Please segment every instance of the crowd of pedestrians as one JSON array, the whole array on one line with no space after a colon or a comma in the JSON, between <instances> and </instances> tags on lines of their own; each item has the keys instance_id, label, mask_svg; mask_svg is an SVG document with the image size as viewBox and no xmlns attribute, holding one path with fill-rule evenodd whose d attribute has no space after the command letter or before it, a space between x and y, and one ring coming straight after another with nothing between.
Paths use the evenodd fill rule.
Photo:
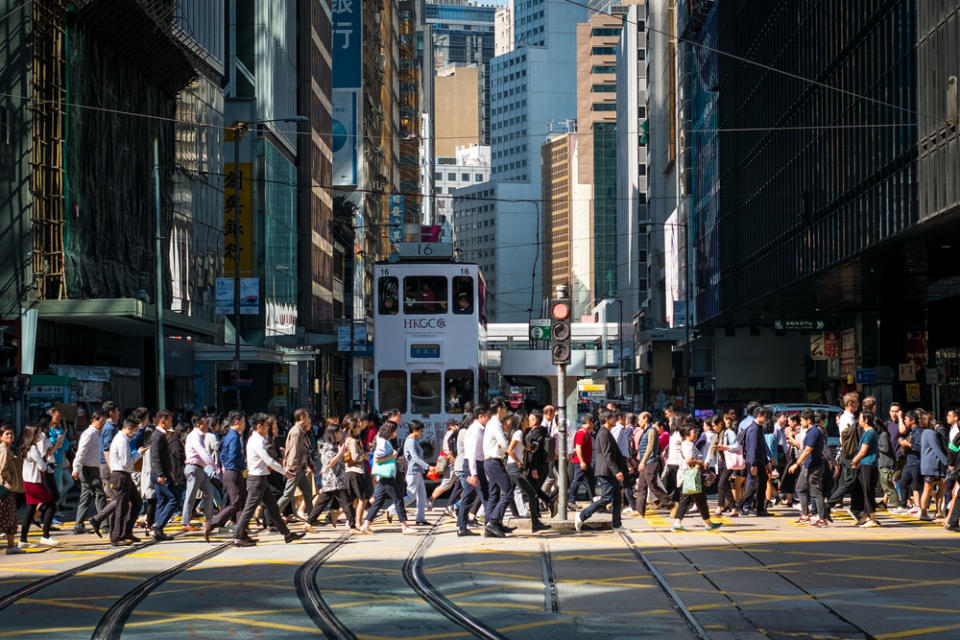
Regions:
<instances>
[{"instance_id":1,"label":"crowd of pedestrians","mask_svg":"<svg viewBox=\"0 0 960 640\"><path fill-rule=\"evenodd\" d=\"M577 531L599 512L610 512L614 530L621 530L623 515L644 517L657 508L670 515L673 531L684 531L687 512L693 507L709 531L722 526L719 517L766 516L775 504L800 511L795 524L823 528L833 525L832 513L848 500L847 512L862 528L880 527L876 511L942 523L949 531L960 531L956 464L960 443L960 422L956 408L947 411L942 422L931 412L920 409L905 411L894 401L882 418L874 398L848 393L838 416L808 409L795 414L773 413L758 402L748 404L742 416L730 409L702 421L667 407L660 418L649 412L625 413L612 404L594 414L585 414L567 432L567 460L559 460L561 431L554 406L517 413L500 397L487 404L466 403L460 418L448 420L435 457L419 420L403 424L399 410L321 420L300 409L288 424L272 415L234 411L220 416L210 409L178 420L170 411L127 410L123 416L115 402L102 403L78 438L71 439L59 412L54 408L18 436L9 425L0 425L0 526L10 555L31 546L27 533L39 526L39 545L54 546L71 487L80 485L73 532L109 533L110 545L124 546L140 540L136 532L169 541L169 524L178 517L180 532L200 532L207 541L215 533L231 532L235 546L254 546L253 528L277 530L289 543L323 526L343 526L359 534L369 534L381 513L389 523L396 518L403 533L415 533L436 501L446 497L446 514L456 519L458 536L506 537L515 530L504 523L508 513L530 519L533 533L551 528L542 517L558 513L560 464L566 465L568 506ZM840 442L828 437L834 420ZM716 506L711 513L707 496L716 494ZM436 483L428 494L427 479Z\"/></svg>"}]
</instances>

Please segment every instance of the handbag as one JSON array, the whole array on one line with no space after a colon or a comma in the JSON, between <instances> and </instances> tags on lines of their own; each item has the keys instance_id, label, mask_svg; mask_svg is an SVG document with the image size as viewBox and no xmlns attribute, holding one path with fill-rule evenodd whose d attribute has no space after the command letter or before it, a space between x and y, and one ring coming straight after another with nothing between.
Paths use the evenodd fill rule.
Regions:
<instances>
[{"instance_id":1,"label":"handbag","mask_svg":"<svg viewBox=\"0 0 960 640\"><path fill-rule=\"evenodd\" d=\"M437 460L435 465L435 469L436 473L441 475L445 473L448 467L449 463L449 458L447 454L443 452L441 452Z\"/></svg>"},{"instance_id":2,"label":"handbag","mask_svg":"<svg viewBox=\"0 0 960 640\"><path fill-rule=\"evenodd\" d=\"M730 451L728 450L723 452L724 454L724 461L727 469L732 470L741 470L745 468L745 461L742 452L738 451Z\"/></svg>"},{"instance_id":3,"label":"handbag","mask_svg":"<svg viewBox=\"0 0 960 640\"><path fill-rule=\"evenodd\" d=\"M681 473L682 493L687 495L701 493L702 491L702 481L700 471L698 467L686 467Z\"/></svg>"},{"instance_id":4,"label":"handbag","mask_svg":"<svg viewBox=\"0 0 960 640\"><path fill-rule=\"evenodd\" d=\"M371 470L371 474L382 478L391 478L395 476L396 470L396 459L394 458L387 462L378 463L374 462Z\"/></svg>"}]
</instances>

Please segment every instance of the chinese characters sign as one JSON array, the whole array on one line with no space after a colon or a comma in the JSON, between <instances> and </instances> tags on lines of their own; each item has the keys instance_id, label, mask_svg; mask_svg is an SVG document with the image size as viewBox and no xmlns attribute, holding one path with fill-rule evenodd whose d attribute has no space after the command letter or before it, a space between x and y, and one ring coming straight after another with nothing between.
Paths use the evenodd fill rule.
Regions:
<instances>
[{"instance_id":1,"label":"chinese characters sign","mask_svg":"<svg viewBox=\"0 0 960 640\"><path fill-rule=\"evenodd\" d=\"M242 276L253 276L253 237L254 233L253 188L253 174L252 163L239 163L240 171L238 176L234 163L225 163L224 200L225 204L224 219L224 273L233 274L235 267L235 261L239 251L240 272ZM236 215L234 207L239 207L239 216ZM235 187L239 181L239 190Z\"/></svg>"}]
</instances>

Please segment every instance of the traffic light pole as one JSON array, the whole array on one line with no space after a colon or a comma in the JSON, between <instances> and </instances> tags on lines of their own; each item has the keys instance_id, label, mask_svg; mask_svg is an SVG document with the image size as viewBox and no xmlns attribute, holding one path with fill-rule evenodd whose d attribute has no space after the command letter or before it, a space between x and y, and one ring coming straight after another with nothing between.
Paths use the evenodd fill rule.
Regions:
<instances>
[{"instance_id":1,"label":"traffic light pole","mask_svg":"<svg viewBox=\"0 0 960 640\"><path fill-rule=\"evenodd\" d=\"M567 472L567 428L565 395L565 383L566 365L557 364L557 414L559 438L558 447L558 461L557 478L559 491L558 496L558 511L559 519L564 521L568 519L567 508L567 495L568 491Z\"/></svg>"}]
</instances>

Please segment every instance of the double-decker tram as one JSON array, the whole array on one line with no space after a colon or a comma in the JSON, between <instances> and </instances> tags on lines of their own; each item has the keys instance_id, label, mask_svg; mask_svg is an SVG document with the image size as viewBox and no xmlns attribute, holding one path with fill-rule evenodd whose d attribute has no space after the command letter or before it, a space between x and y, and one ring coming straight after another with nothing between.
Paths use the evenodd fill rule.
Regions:
<instances>
[{"instance_id":1,"label":"double-decker tram","mask_svg":"<svg viewBox=\"0 0 960 640\"><path fill-rule=\"evenodd\" d=\"M424 442L432 445L434 454L438 453L448 418L459 418L467 401L478 402L485 393L485 321L484 310L485 284L477 264L455 262L450 258L432 259L418 258L376 263L374 271L375 302L374 381L375 402L377 410L399 409L403 415L402 436L409 420L416 419L425 424Z\"/></svg>"}]
</instances>

